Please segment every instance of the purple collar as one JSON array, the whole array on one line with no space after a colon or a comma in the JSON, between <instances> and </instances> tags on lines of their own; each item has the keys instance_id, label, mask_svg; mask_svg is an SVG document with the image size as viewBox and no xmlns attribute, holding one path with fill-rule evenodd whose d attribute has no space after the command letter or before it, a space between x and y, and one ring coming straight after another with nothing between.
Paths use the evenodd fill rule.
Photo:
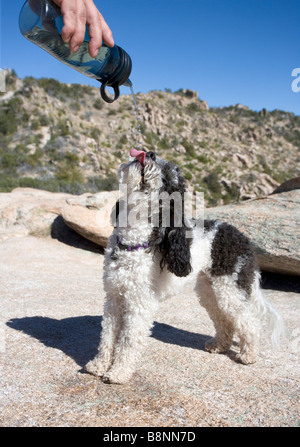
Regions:
<instances>
[{"instance_id":1,"label":"purple collar","mask_svg":"<svg viewBox=\"0 0 300 447\"><path fill-rule=\"evenodd\" d=\"M127 251L136 251L141 249L145 249L149 248L149 243L148 241L141 244L134 245L130 245L122 244L119 237L117 235L116 243L119 249Z\"/></svg>"}]
</instances>

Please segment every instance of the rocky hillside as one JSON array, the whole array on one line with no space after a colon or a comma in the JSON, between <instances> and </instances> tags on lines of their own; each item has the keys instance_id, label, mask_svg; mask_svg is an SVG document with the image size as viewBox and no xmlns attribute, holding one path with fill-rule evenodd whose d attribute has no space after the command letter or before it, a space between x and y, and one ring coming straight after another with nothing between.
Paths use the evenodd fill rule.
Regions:
<instances>
[{"instance_id":1,"label":"rocky hillside","mask_svg":"<svg viewBox=\"0 0 300 447\"><path fill-rule=\"evenodd\" d=\"M14 70L6 73L7 92L0 94L0 191L10 191L16 187L30 187L79 194L117 188L116 174L119 163L127 159L129 150L138 143L137 123L133 99L130 93L121 97L113 104L107 104L100 99L99 88L81 85L63 84L53 79L18 78ZM167 90L135 95L139 111L143 148L155 150L161 157L177 162L193 188L204 192L208 205L224 204L271 193L280 182L300 175L300 117L291 113L277 110L270 112L264 109L258 113L240 105L222 108L209 108L206 102L198 99L198 93L188 90L171 91Z\"/></svg>"}]
</instances>

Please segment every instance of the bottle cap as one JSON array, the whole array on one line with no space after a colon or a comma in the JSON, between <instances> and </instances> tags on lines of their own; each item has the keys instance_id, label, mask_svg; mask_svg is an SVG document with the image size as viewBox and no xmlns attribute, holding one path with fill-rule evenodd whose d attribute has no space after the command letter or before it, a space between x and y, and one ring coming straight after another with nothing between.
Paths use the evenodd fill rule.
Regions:
<instances>
[{"instance_id":1,"label":"bottle cap","mask_svg":"<svg viewBox=\"0 0 300 447\"><path fill-rule=\"evenodd\" d=\"M119 86L121 85L128 84L128 80L131 73L132 67L132 62L130 57L121 47L117 46L119 52L120 58L120 63L118 68L112 76L107 80L103 82L99 80L102 84L100 88L100 92L102 97L105 102L111 103L118 99L120 93ZM112 87L114 91L114 97L108 96L106 92L106 87Z\"/></svg>"}]
</instances>

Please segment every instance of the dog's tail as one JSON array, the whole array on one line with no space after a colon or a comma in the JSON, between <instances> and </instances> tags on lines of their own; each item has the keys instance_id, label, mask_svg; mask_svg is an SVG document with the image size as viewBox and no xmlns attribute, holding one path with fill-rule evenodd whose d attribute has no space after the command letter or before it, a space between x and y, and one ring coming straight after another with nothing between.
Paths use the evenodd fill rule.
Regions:
<instances>
[{"instance_id":1,"label":"dog's tail","mask_svg":"<svg viewBox=\"0 0 300 447\"><path fill-rule=\"evenodd\" d=\"M281 342L284 336L285 332L284 324L282 318L273 305L266 300L261 289L260 284L261 277L259 272L256 272L251 294L251 299L253 303L257 316L263 321L267 321L268 325L271 330L271 338L272 344L275 348L279 348Z\"/></svg>"}]
</instances>

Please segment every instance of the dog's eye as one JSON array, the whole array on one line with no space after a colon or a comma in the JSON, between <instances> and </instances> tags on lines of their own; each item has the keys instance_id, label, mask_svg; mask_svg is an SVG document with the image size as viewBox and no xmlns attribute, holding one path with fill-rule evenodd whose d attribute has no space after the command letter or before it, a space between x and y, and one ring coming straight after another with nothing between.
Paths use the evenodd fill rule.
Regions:
<instances>
[{"instance_id":1,"label":"dog's eye","mask_svg":"<svg viewBox=\"0 0 300 447\"><path fill-rule=\"evenodd\" d=\"M152 151L148 151L150 152L147 152L146 156L150 158L154 161L156 160L156 156L154 152Z\"/></svg>"}]
</instances>

